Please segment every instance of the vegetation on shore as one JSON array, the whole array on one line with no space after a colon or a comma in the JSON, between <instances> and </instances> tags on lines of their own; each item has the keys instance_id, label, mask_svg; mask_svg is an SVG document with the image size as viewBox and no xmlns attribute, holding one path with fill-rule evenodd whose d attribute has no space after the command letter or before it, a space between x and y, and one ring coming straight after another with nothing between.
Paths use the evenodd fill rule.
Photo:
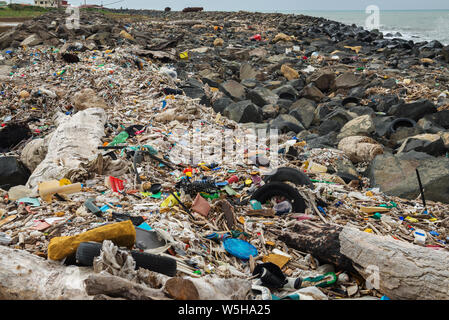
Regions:
<instances>
[{"instance_id":1,"label":"vegetation on shore","mask_svg":"<svg viewBox=\"0 0 449 320\"><path fill-rule=\"evenodd\" d=\"M40 15L55 9L48 8L44 8L36 6L25 6L16 4L12 4L4 7L0 7L0 18L32 18Z\"/></svg>"}]
</instances>

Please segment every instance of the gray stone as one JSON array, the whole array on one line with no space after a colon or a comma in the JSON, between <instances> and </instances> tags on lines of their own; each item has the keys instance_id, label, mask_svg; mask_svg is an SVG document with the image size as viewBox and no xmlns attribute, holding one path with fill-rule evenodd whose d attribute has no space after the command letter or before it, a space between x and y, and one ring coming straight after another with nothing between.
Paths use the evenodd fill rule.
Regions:
<instances>
[{"instance_id":1,"label":"gray stone","mask_svg":"<svg viewBox=\"0 0 449 320\"><path fill-rule=\"evenodd\" d=\"M240 68L240 80L242 81L248 79L256 79L257 75L259 74L251 65L247 63L243 63Z\"/></svg>"},{"instance_id":2,"label":"gray stone","mask_svg":"<svg viewBox=\"0 0 449 320\"><path fill-rule=\"evenodd\" d=\"M282 114L284 115L280 115L275 119L270 122L270 128L279 130L283 133L288 133L286 132L292 131L296 133L298 133L306 129L303 126L296 118L292 116L287 114Z\"/></svg>"},{"instance_id":3,"label":"gray stone","mask_svg":"<svg viewBox=\"0 0 449 320\"><path fill-rule=\"evenodd\" d=\"M325 95L313 84L309 84L300 92L300 96L304 97L305 98L310 99L316 102L319 102L325 98Z\"/></svg>"},{"instance_id":4,"label":"gray stone","mask_svg":"<svg viewBox=\"0 0 449 320\"><path fill-rule=\"evenodd\" d=\"M249 100L238 102L230 105L223 111L223 115L234 121L241 123L246 123L250 122L261 123L263 120L262 116L262 112L259 107L255 105Z\"/></svg>"},{"instance_id":5,"label":"gray stone","mask_svg":"<svg viewBox=\"0 0 449 320\"><path fill-rule=\"evenodd\" d=\"M281 99L284 99L293 101L297 98L299 94L297 90L293 88L293 86L286 84L288 85L284 85L272 91Z\"/></svg>"},{"instance_id":6,"label":"gray stone","mask_svg":"<svg viewBox=\"0 0 449 320\"><path fill-rule=\"evenodd\" d=\"M417 121L421 118L428 114L431 114L437 112L436 106L430 101L426 99L422 99L415 102L406 104L406 103L396 105L392 106L388 112L388 114L401 118L409 118Z\"/></svg>"},{"instance_id":7,"label":"gray stone","mask_svg":"<svg viewBox=\"0 0 449 320\"><path fill-rule=\"evenodd\" d=\"M348 89L359 86L362 82L362 80L360 76L347 72L349 73L344 73L337 77L334 85L335 89Z\"/></svg>"},{"instance_id":8,"label":"gray stone","mask_svg":"<svg viewBox=\"0 0 449 320\"><path fill-rule=\"evenodd\" d=\"M224 92L225 94L238 101L244 100L246 91L245 92L245 87L243 86L239 83L233 80L230 80L223 83L219 86L220 90Z\"/></svg>"},{"instance_id":9,"label":"gray stone","mask_svg":"<svg viewBox=\"0 0 449 320\"><path fill-rule=\"evenodd\" d=\"M316 108L316 107L313 101L303 98L294 103L290 108L289 114L293 116L303 124L303 125L306 129L310 128L311 125L314 119L314 112Z\"/></svg>"},{"instance_id":10,"label":"gray stone","mask_svg":"<svg viewBox=\"0 0 449 320\"><path fill-rule=\"evenodd\" d=\"M338 139L342 139L346 137L353 136L359 136L357 135L365 136L369 136L375 132L375 126L371 116L365 115L356 118L346 123L341 130L339 136L338 134Z\"/></svg>"},{"instance_id":11,"label":"gray stone","mask_svg":"<svg viewBox=\"0 0 449 320\"><path fill-rule=\"evenodd\" d=\"M31 35L22 41L20 45L23 46L34 46L42 43L42 39L36 34L32 34L34 35Z\"/></svg>"},{"instance_id":12,"label":"gray stone","mask_svg":"<svg viewBox=\"0 0 449 320\"><path fill-rule=\"evenodd\" d=\"M334 86L335 78L336 80L335 74L333 71L326 69L325 70L321 70L315 73L310 77L309 82L314 83L317 88L323 92L325 92L332 88Z\"/></svg>"},{"instance_id":13,"label":"gray stone","mask_svg":"<svg viewBox=\"0 0 449 320\"><path fill-rule=\"evenodd\" d=\"M253 103L260 107L262 107L269 104L275 105L279 98L275 93L270 90L266 88L260 87L257 88L249 91L247 95L247 99L251 100Z\"/></svg>"},{"instance_id":14,"label":"gray stone","mask_svg":"<svg viewBox=\"0 0 449 320\"><path fill-rule=\"evenodd\" d=\"M279 108L280 107L269 104L262 107L262 111L264 120L269 119L275 118L278 114L279 112Z\"/></svg>"},{"instance_id":15,"label":"gray stone","mask_svg":"<svg viewBox=\"0 0 449 320\"><path fill-rule=\"evenodd\" d=\"M449 204L449 159L442 157L436 158L426 154L413 151L407 153L403 153L395 156L390 154L379 155L371 163L367 171L372 187L379 187L385 194L413 200L420 194L415 168L418 168L425 193L426 200L439 201Z\"/></svg>"},{"instance_id":16,"label":"gray stone","mask_svg":"<svg viewBox=\"0 0 449 320\"><path fill-rule=\"evenodd\" d=\"M234 101L226 96L216 100L213 104L213 108L216 113L223 113L224 110L230 105L234 103Z\"/></svg>"},{"instance_id":17,"label":"gray stone","mask_svg":"<svg viewBox=\"0 0 449 320\"><path fill-rule=\"evenodd\" d=\"M444 142L441 136L437 134L423 134L411 137L410 137L405 140L397 152L398 154L407 152L412 151L423 152L432 155L437 156L445 154L447 150L445 146Z\"/></svg>"}]
</instances>

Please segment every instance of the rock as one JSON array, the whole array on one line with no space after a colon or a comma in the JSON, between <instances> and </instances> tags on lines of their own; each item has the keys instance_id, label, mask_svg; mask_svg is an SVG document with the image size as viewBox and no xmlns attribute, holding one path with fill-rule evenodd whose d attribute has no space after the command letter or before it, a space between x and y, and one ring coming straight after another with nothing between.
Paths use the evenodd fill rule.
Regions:
<instances>
[{"instance_id":1,"label":"rock","mask_svg":"<svg viewBox=\"0 0 449 320\"><path fill-rule=\"evenodd\" d=\"M308 129L311 125L313 121L314 117L314 112L316 108L315 104L313 101L303 98L293 103L290 109L289 114L293 116L299 121L301 122L306 129Z\"/></svg>"},{"instance_id":2,"label":"rock","mask_svg":"<svg viewBox=\"0 0 449 320\"><path fill-rule=\"evenodd\" d=\"M230 105L223 111L223 115L234 121L241 123L249 123L247 122L261 123L263 120L262 116L262 112L259 107L258 107L249 100L238 102Z\"/></svg>"},{"instance_id":3,"label":"rock","mask_svg":"<svg viewBox=\"0 0 449 320\"><path fill-rule=\"evenodd\" d=\"M224 110L230 105L234 103L235 102L231 99L227 97L223 97L218 99L213 103L213 108L216 113L223 113Z\"/></svg>"},{"instance_id":4,"label":"rock","mask_svg":"<svg viewBox=\"0 0 449 320\"><path fill-rule=\"evenodd\" d=\"M444 143L446 149L449 149L449 132L439 132L439 134L441 137Z\"/></svg>"},{"instance_id":5,"label":"rock","mask_svg":"<svg viewBox=\"0 0 449 320\"><path fill-rule=\"evenodd\" d=\"M287 84L273 90L273 93L277 95L280 99L294 101L296 100L299 94L297 90L292 86Z\"/></svg>"},{"instance_id":6,"label":"rock","mask_svg":"<svg viewBox=\"0 0 449 320\"><path fill-rule=\"evenodd\" d=\"M240 79L241 81L249 79L256 79L258 73L251 65L247 63L243 63L240 68Z\"/></svg>"},{"instance_id":7,"label":"rock","mask_svg":"<svg viewBox=\"0 0 449 320\"><path fill-rule=\"evenodd\" d=\"M427 120L431 122L436 126L446 129L449 129L449 110L443 110L436 113L428 114L418 121L418 125L419 125L425 129L423 125L420 124L422 124L421 120Z\"/></svg>"},{"instance_id":8,"label":"rock","mask_svg":"<svg viewBox=\"0 0 449 320\"><path fill-rule=\"evenodd\" d=\"M290 115L286 114L281 114L283 115L280 115L275 119L270 122L270 128L273 129L277 129L283 133L288 133L286 132L292 131L296 133L298 133L304 130L305 130L302 124L294 117Z\"/></svg>"},{"instance_id":9,"label":"rock","mask_svg":"<svg viewBox=\"0 0 449 320\"><path fill-rule=\"evenodd\" d=\"M262 107L263 119L265 120L274 118L278 115L279 111L279 108L280 107L269 104Z\"/></svg>"},{"instance_id":10,"label":"rock","mask_svg":"<svg viewBox=\"0 0 449 320\"><path fill-rule=\"evenodd\" d=\"M370 162L378 155L383 154L384 151L383 146L378 143L373 139L369 137L361 136L351 136L345 138L340 141L338 145L338 149L344 152L347 157L354 163L365 162Z\"/></svg>"},{"instance_id":11,"label":"rock","mask_svg":"<svg viewBox=\"0 0 449 320\"><path fill-rule=\"evenodd\" d=\"M299 78L299 74L298 71L297 71L285 64L281 66L281 72L284 76L286 79L290 81L290 80L297 79Z\"/></svg>"},{"instance_id":12,"label":"rock","mask_svg":"<svg viewBox=\"0 0 449 320\"><path fill-rule=\"evenodd\" d=\"M279 98L275 93L268 89L261 87L260 87L253 90L250 90L247 95L247 99L249 99L255 104L260 107L262 107L269 104L275 105Z\"/></svg>"},{"instance_id":13,"label":"rock","mask_svg":"<svg viewBox=\"0 0 449 320\"><path fill-rule=\"evenodd\" d=\"M323 92L325 92L332 88L334 86L335 78L336 80L335 74L333 71L326 69L325 70L321 70L317 72L310 77L309 82L314 83L317 88Z\"/></svg>"},{"instance_id":14,"label":"rock","mask_svg":"<svg viewBox=\"0 0 449 320\"><path fill-rule=\"evenodd\" d=\"M391 89L396 87L397 84L395 79L391 78L390 78L386 80L382 83L382 87L385 88Z\"/></svg>"},{"instance_id":15,"label":"rock","mask_svg":"<svg viewBox=\"0 0 449 320\"><path fill-rule=\"evenodd\" d=\"M446 46L442 49L441 54L445 62L449 63L449 45L447 46Z\"/></svg>"},{"instance_id":16,"label":"rock","mask_svg":"<svg viewBox=\"0 0 449 320\"><path fill-rule=\"evenodd\" d=\"M77 111L81 111L85 110L89 108L99 108L106 109L108 108L106 102L101 97L97 96L96 92L92 89L88 88L80 91L81 92L76 93L72 100L72 102L74 106Z\"/></svg>"},{"instance_id":17,"label":"rock","mask_svg":"<svg viewBox=\"0 0 449 320\"><path fill-rule=\"evenodd\" d=\"M215 47L222 46L223 46L224 42L224 40L220 38L216 38L214 41L214 43L213 43Z\"/></svg>"},{"instance_id":18,"label":"rock","mask_svg":"<svg viewBox=\"0 0 449 320\"><path fill-rule=\"evenodd\" d=\"M422 135L417 135L406 139L396 153L405 153L413 150L419 152L423 152L432 155L437 156L445 154L447 150L445 146L444 142L441 136L437 134L420 134Z\"/></svg>"},{"instance_id":19,"label":"rock","mask_svg":"<svg viewBox=\"0 0 449 320\"><path fill-rule=\"evenodd\" d=\"M396 196L412 200L418 196L420 192L415 169L418 168L425 193L426 200L439 201L445 203L449 203L449 190L447 187L449 184L449 159L442 157L436 158L426 154L413 151L406 153L402 153L396 156L389 154L380 155L375 158L367 170L368 176L370 179L372 187L379 187L381 191L389 195Z\"/></svg>"},{"instance_id":20,"label":"rock","mask_svg":"<svg viewBox=\"0 0 449 320\"><path fill-rule=\"evenodd\" d=\"M344 73L337 77L334 84L334 88L338 90L339 89L350 89L359 86L362 82L362 81L361 77L354 74L355 73L351 73L347 72L349 73Z\"/></svg>"},{"instance_id":21,"label":"rock","mask_svg":"<svg viewBox=\"0 0 449 320\"><path fill-rule=\"evenodd\" d=\"M42 43L42 39L36 34L33 34L28 37L19 44L22 46L35 46Z\"/></svg>"},{"instance_id":22,"label":"rock","mask_svg":"<svg viewBox=\"0 0 449 320\"><path fill-rule=\"evenodd\" d=\"M312 84L307 85L300 93L300 96L312 100L316 102L320 102L322 100L326 97L315 85L311 83Z\"/></svg>"},{"instance_id":23,"label":"rock","mask_svg":"<svg viewBox=\"0 0 449 320\"><path fill-rule=\"evenodd\" d=\"M365 115L356 118L352 120L345 124L341 130L339 136L338 134L338 139L343 139L343 138L351 136L364 135L368 136L375 132L375 126L371 116Z\"/></svg>"},{"instance_id":24,"label":"rock","mask_svg":"<svg viewBox=\"0 0 449 320\"><path fill-rule=\"evenodd\" d=\"M244 99L246 94L245 87L243 86L239 83L233 80L229 80L219 85L220 90L224 92L225 94L238 101L240 101Z\"/></svg>"},{"instance_id":25,"label":"rock","mask_svg":"<svg viewBox=\"0 0 449 320\"><path fill-rule=\"evenodd\" d=\"M20 161L13 157L0 157L0 188L8 191L12 187L20 185L25 185L31 173Z\"/></svg>"},{"instance_id":26,"label":"rock","mask_svg":"<svg viewBox=\"0 0 449 320\"><path fill-rule=\"evenodd\" d=\"M415 102L406 104L407 103L403 103L393 106L388 110L388 114L395 116L399 118L409 118L417 121L421 118L428 114L431 114L437 112L437 108L433 103L426 99L422 99Z\"/></svg>"}]
</instances>

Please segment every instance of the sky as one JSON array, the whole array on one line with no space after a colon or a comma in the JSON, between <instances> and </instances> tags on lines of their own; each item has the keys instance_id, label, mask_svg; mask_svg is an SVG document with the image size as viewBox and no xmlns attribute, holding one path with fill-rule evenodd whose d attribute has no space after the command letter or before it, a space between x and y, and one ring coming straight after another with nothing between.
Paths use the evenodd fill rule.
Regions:
<instances>
[{"instance_id":1,"label":"sky","mask_svg":"<svg viewBox=\"0 0 449 320\"><path fill-rule=\"evenodd\" d=\"M321 0L317 1L303 0L220 0L222 1L213 0L120 0L93 0L86 0L88 4L102 4L108 7L115 8L120 8L151 9L162 10L167 6L172 8L172 10L181 10L186 7L204 7L205 10L230 11L246 10L247 11L277 11L296 10L300 11L307 10L364 10L369 5L377 5L382 10L409 10L432 9L449 9L449 0L347 0ZM69 0L70 4L77 6L84 3L84 0ZM16 2L29 3L33 3L33 0L19 0ZM114 4L111 3L118 2Z\"/></svg>"}]
</instances>

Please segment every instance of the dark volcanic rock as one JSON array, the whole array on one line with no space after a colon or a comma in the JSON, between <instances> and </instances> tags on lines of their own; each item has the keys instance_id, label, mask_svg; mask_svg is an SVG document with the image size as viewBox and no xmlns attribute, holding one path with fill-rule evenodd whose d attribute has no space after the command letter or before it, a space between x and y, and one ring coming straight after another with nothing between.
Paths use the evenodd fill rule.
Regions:
<instances>
[{"instance_id":1,"label":"dark volcanic rock","mask_svg":"<svg viewBox=\"0 0 449 320\"><path fill-rule=\"evenodd\" d=\"M431 114L437 112L436 106L433 103L426 99L422 99L413 103L405 104L405 103L393 106L392 106L388 112L389 115L391 115L402 118L409 118L417 121L421 118L428 114Z\"/></svg>"},{"instance_id":2,"label":"dark volcanic rock","mask_svg":"<svg viewBox=\"0 0 449 320\"><path fill-rule=\"evenodd\" d=\"M259 107L258 107L249 100L238 102L230 105L223 111L223 115L234 121L241 123L250 123L248 122L260 123L263 121L262 112Z\"/></svg>"}]
</instances>

